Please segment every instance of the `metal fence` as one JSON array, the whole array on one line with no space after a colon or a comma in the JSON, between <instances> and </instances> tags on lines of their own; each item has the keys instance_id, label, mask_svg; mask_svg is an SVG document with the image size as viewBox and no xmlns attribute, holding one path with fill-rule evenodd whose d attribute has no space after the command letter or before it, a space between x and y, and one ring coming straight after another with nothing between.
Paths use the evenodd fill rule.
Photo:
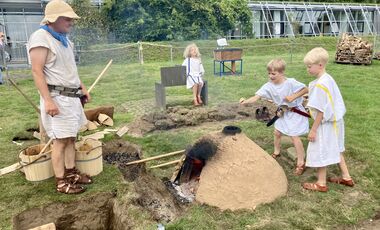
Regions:
<instances>
[{"instance_id":1,"label":"metal fence","mask_svg":"<svg viewBox=\"0 0 380 230\"><path fill-rule=\"evenodd\" d=\"M278 3L258 2L250 1L248 5L252 12L253 16L253 32L256 38L270 38L283 37L306 36L319 36L323 35L334 36L338 36L345 32L353 35L375 35L379 31L380 17L380 11L377 5L348 4L344 3L340 4L320 3L304 3L306 2L288 3L282 2Z\"/></svg>"}]
</instances>

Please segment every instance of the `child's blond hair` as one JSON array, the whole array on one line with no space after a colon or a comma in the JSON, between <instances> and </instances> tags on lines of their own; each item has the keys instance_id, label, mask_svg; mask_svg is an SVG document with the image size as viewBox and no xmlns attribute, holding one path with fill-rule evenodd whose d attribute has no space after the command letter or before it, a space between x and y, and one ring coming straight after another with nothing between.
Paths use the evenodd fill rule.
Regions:
<instances>
[{"instance_id":1,"label":"child's blond hair","mask_svg":"<svg viewBox=\"0 0 380 230\"><path fill-rule=\"evenodd\" d=\"M329 57L328 53L324 48L320 47L315 47L317 48L314 48L307 53L304 58L304 62L306 65L317 64L321 64L326 65L328 62Z\"/></svg>"},{"instance_id":2,"label":"child's blond hair","mask_svg":"<svg viewBox=\"0 0 380 230\"><path fill-rule=\"evenodd\" d=\"M282 59L274 59L270 61L267 65L267 70L270 71L275 71L280 73L284 73L286 66L286 62Z\"/></svg>"},{"instance_id":3,"label":"child's blond hair","mask_svg":"<svg viewBox=\"0 0 380 230\"><path fill-rule=\"evenodd\" d=\"M199 49L195 43L192 43L190 44L186 47L184 52L183 55L184 58L188 58L191 57L190 51L192 47L193 48L194 47L197 59L198 58L202 57L201 56L200 51L199 53Z\"/></svg>"}]
</instances>

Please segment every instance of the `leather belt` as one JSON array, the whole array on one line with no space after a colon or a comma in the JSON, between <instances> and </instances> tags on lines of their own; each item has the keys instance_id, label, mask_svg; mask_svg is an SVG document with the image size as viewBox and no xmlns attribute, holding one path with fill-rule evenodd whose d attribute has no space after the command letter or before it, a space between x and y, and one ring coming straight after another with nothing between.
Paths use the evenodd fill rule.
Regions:
<instances>
[{"instance_id":1,"label":"leather belt","mask_svg":"<svg viewBox=\"0 0 380 230\"><path fill-rule=\"evenodd\" d=\"M310 114L307 113L298 109L296 108L298 107L289 107L285 105L281 105L283 106L279 106L274 117L267 123L267 127L268 127L275 123L277 119L278 119L283 116L283 115L286 110L297 113L298 114L309 118L311 117Z\"/></svg>"},{"instance_id":2,"label":"leather belt","mask_svg":"<svg viewBox=\"0 0 380 230\"><path fill-rule=\"evenodd\" d=\"M56 92L60 95L70 97L76 97L78 98L82 96L83 95L81 89L82 88L72 88L60 86L52 85L48 84L47 87L48 85L49 92Z\"/></svg>"}]
</instances>

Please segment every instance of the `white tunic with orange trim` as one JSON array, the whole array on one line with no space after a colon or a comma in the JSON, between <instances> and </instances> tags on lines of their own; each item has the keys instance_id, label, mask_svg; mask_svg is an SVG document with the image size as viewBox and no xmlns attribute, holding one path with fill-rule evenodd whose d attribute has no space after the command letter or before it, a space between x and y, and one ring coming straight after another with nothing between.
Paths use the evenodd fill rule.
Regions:
<instances>
[{"instance_id":1,"label":"white tunic with orange trim","mask_svg":"<svg viewBox=\"0 0 380 230\"><path fill-rule=\"evenodd\" d=\"M319 78L309 83L309 100L307 106L309 107L312 118L315 119L318 110L323 113L323 119L317 130L315 142L309 142L307 150L306 166L311 167L322 167L340 162L340 153L344 151L344 124L343 117L346 111L342 95L334 79L328 74L326 73Z\"/></svg>"}]
</instances>

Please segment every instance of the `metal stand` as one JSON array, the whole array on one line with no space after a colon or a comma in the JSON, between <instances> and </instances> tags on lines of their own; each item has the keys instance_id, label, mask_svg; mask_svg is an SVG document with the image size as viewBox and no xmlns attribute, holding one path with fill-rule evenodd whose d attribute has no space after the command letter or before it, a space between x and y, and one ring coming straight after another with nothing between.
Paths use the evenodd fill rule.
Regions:
<instances>
[{"instance_id":1,"label":"metal stand","mask_svg":"<svg viewBox=\"0 0 380 230\"><path fill-rule=\"evenodd\" d=\"M218 76L229 75L240 75L242 74L243 64L243 60L241 59L237 59L235 60L214 60L214 75L220 75ZM240 63L240 71L236 71L236 62ZM230 62L231 64L231 68L225 65L225 62ZM219 68L217 69L216 65L219 65ZM229 70L230 71L225 71L225 69Z\"/></svg>"}]
</instances>

